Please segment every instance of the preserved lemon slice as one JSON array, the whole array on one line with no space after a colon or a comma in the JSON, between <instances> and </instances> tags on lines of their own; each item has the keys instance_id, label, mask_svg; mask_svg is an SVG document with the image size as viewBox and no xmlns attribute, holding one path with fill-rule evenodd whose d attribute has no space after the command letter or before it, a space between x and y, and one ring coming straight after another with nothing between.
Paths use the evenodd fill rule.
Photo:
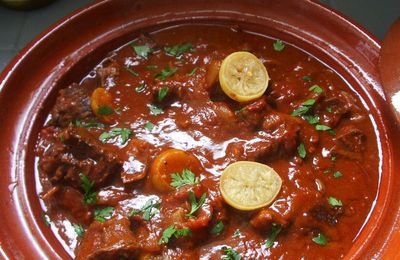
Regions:
<instances>
[{"instance_id":1,"label":"preserved lemon slice","mask_svg":"<svg viewBox=\"0 0 400 260\"><path fill-rule=\"evenodd\" d=\"M226 202L233 207L240 210L254 210L269 205L276 197L281 189L282 181L279 175L269 166L259 163L247 161L240 161L229 165L223 172L220 178L220 190L223 197Z\"/></svg>"},{"instance_id":2,"label":"preserved lemon slice","mask_svg":"<svg viewBox=\"0 0 400 260\"><path fill-rule=\"evenodd\" d=\"M231 98L237 101L242 102L250 101L259 98L265 91L268 85L269 77L266 69L262 62L254 55L248 52L235 52L229 55L223 60L219 73L219 79L222 90Z\"/></svg>"}]
</instances>

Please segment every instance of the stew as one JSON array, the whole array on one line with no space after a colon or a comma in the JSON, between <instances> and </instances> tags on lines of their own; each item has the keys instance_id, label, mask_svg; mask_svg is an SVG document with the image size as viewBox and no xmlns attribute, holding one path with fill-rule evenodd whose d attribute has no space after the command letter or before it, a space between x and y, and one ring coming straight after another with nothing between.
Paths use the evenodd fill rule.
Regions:
<instances>
[{"instance_id":1,"label":"stew","mask_svg":"<svg viewBox=\"0 0 400 260\"><path fill-rule=\"evenodd\" d=\"M37 141L38 194L43 203L44 219L75 259L332 259L343 258L367 220L377 192L379 157L375 132L367 109L359 96L341 77L314 57L285 42L242 30L238 26L196 25L182 25L140 35L136 39L112 52L82 80L60 90ZM231 54L238 52L256 60L268 87L247 100L221 87L221 64ZM221 176L227 168L240 161L244 162L227 187L227 194L221 194L223 183ZM252 167L258 167L276 181L264 185L263 179L252 179ZM235 59L237 72L242 73L244 57ZM257 199L265 202L248 208L239 206ZM248 88L233 74L226 73L244 89ZM246 71L250 84L255 79L252 71ZM241 202L229 201L229 196L240 196Z\"/></svg>"}]
</instances>

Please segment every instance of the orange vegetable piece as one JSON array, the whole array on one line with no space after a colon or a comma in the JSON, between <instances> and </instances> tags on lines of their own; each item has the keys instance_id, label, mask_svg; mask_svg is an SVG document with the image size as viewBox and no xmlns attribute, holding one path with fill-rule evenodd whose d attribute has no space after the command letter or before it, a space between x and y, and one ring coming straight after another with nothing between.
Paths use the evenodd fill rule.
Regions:
<instances>
[{"instance_id":1,"label":"orange vegetable piece","mask_svg":"<svg viewBox=\"0 0 400 260\"><path fill-rule=\"evenodd\" d=\"M106 121L110 121L110 115L114 113L113 108L113 98L111 94L104 88L100 87L101 88L96 88L93 92L91 96L91 106L92 110L97 116Z\"/></svg>"}]
</instances>

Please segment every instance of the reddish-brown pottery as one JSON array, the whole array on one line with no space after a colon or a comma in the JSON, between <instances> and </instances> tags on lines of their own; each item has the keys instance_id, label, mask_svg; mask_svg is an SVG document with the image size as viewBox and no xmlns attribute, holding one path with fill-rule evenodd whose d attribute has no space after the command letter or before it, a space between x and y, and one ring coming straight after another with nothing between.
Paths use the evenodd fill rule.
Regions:
<instances>
[{"instance_id":1,"label":"reddish-brown pottery","mask_svg":"<svg viewBox=\"0 0 400 260\"><path fill-rule=\"evenodd\" d=\"M102 0L75 12L35 39L10 63L0 76L0 119L1 125L0 146L2 150L0 161L0 203L1 207L0 254L6 259L70 259L69 255L42 220L41 209L35 186L34 149L38 133L50 108L54 103L57 90L82 78L110 51L134 38L141 29L162 27L182 23L238 24L242 27L263 34L279 38L308 52L335 70L357 91L369 109L377 132L380 158L380 184L375 206L367 222L345 258L350 259L400 259L400 189L399 130L396 125L396 119L379 81L378 66L380 43L362 28L330 9L314 1L287 0L283 1L269 0L191 0Z\"/></svg>"}]
</instances>

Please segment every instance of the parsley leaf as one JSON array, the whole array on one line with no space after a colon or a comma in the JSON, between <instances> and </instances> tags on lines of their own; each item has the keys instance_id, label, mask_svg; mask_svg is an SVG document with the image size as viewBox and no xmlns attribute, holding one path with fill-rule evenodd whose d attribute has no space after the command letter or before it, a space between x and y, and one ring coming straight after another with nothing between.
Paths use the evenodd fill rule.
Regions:
<instances>
[{"instance_id":1,"label":"parsley leaf","mask_svg":"<svg viewBox=\"0 0 400 260\"><path fill-rule=\"evenodd\" d=\"M158 101L160 102L165 98L168 93L169 89L168 87L163 87L159 89L158 94Z\"/></svg>"},{"instance_id":2,"label":"parsley leaf","mask_svg":"<svg viewBox=\"0 0 400 260\"><path fill-rule=\"evenodd\" d=\"M220 221L211 229L210 233L215 235L219 235L224 229L224 225L222 221Z\"/></svg>"},{"instance_id":3,"label":"parsley leaf","mask_svg":"<svg viewBox=\"0 0 400 260\"><path fill-rule=\"evenodd\" d=\"M145 45L132 45L132 47L137 55L143 58L147 59L148 55L152 53L153 51L149 46Z\"/></svg>"},{"instance_id":4,"label":"parsley leaf","mask_svg":"<svg viewBox=\"0 0 400 260\"><path fill-rule=\"evenodd\" d=\"M224 257L223 255L222 259L227 260L240 260L241 258L240 254L235 250L233 248L229 248L225 246L221 248L223 250L224 254Z\"/></svg>"},{"instance_id":5,"label":"parsley leaf","mask_svg":"<svg viewBox=\"0 0 400 260\"><path fill-rule=\"evenodd\" d=\"M82 173L79 174L81 181L81 185L85 193L84 194L83 202L90 205L95 204L97 199L97 193L95 192L93 192L94 185L94 181L89 181L91 180L87 176Z\"/></svg>"},{"instance_id":6,"label":"parsley leaf","mask_svg":"<svg viewBox=\"0 0 400 260\"><path fill-rule=\"evenodd\" d=\"M49 227L50 225L50 219L48 215L44 213L42 213L42 219L46 227Z\"/></svg>"},{"instance_id":7,"label":"parsley leaf","mask_svg":"<svg viewBox=\"0 0 400 260\"><path fill-rule=\"evenodd\" d=\"M324 246L328 243L326 242L328 242L326 237L321 233L319 233L318 236L317 236L313 238L312 239L313 242L319 245Z\"/></svg>"},{"instance_id":8,"label":"parsley leaf","mask_svg":"<svg viewBox=\"0 0 400 260\"><path fill-rule=\"evenodd\" d=\"M315 127L316 130L319 131L326 131L332 129L330 127L325 125L321 125L317 124Z\"/></svg>"},{"instance_id":9,"label":"parsley leaf","mask_svg":"<svg viewBox=\"0 0 400 260\"><path fill-rule=\"evenodd\" d=\"M204 204L206 197L206 192L205 194L204 192L199 200L200 201L196 201L196 198L193 192L194 191L189 191L189 201L191 205L191 209L189 213L185 215L189 218L193 218L194 216L193 214L199 209L200 209L203 204Z\"/></svg>"},{"instance_id":10,"label":"parsley leaf","mask_svg":"<svg viewBox=\"0 0 400 260\"><path fill-rule=\"evenodd\" d=\"M330 106L326 108L326 111L330 113L332 113L332 107Z\"/></svg>"},{"instance_id":11,"label":"parsley leaf","mask_svg":"<svg viewBox=\"0 0 400 260\"><path fill-rule=\"evenodd\" d=\"M343 175L340 171L336 171L333 175L335 178L339 178L343 176Z\"/></svg>"},{"instance_id":12,"label":"parsley leaf","mask_svg":"<svg viewBox=\"0 0 400 260\"><path fill-rule=\"evenodd\" d=\"M316 101L314 100L316 99L309 99L305 101L304 101L298 109L294 110L291 114L291 116L297 116L305 114L308 112L312 105L314 105Z\"/></svg>"},{"instance_id":13,"label":"parsley leaf","mask_svg":"<svg viewBox=\"0 0 400 260\"><path fill-rule=\"evenodd\" d=\"M114 113L114 111L111 107L107 106L99 106L97 110L97 114L100 115L110 115Z\"/></svg>"},{"instance_id":14,"label":"parsley leaf","mask_svg":"<svg viewBox=\"0 0 400 260\"><path fill-rule=\"evenodd\" d=\"M164 80L168 77L173 75L177 70L177 68L172 68L172 69L168 66L166 66L163 70L155 75L155 78L158 80Z\"/></svg>"},{"instance_id":15,"label":"parsley leaf","mask_svg":"<svg viewBox=\"0 0 400 260\"><path fill-rule=\"evenodd\" d=\"M319 117L318 115L303 115L303 117L308 123L312 124L316 124L318 123L320 118Z\"/></svg>"},{"instance_id":16,"label":"parsley leaf","mask_svg":"<svg viewBox=\"0 0 400 260\"><path fill-rule=\"evenodd\" d=\"M95 209L95 220L99 221L100 222L105 222L112 214L114 210L114 207L109 206L101 209Z\"/></svg>"},{"instance_id":17,"label":"parsley leaf","mask_svg":"<svg viewBox=\"0 0 400 260\"><path fill-rule=\"evenodd\" d=\"M138 214L142 212L143 213L142 218L147 221L148 221L153 217L155 216L158 211L157 208L159 207L160 203L161 202L151 199L149 199L144 205L141 209L135 209L131 211L128 215L130 217L134 215Z\"/></svg>"},{"instance_id":18,"label":"parsley leaf","mask_svg":"<svg viewBox=\"0 0 400 260\"><path fill-rule=\"evenodd\" d=\"M91 121L87 123L88 122L83 122L79 120L75 120L75 123L74 121L75 126L82 128L103 128L106 126L103 124L98 122L92 121Z\"/></svg>"},{"instance_id":19,"label":"parsley leaf","mask_svg":"<svg viewBox=\"0 0 400 260\"><path fill-rule=\"evenodd\" d=\"M285 45L283 41L278 39L273 43L273 47L275 51L281 52L285 47Z\"/></svg>"},{"instance_id":20,"label":"parsley leaf","mask_svg":"<svg viewBox=\"0 0 400 260\"><path fill-rule=\"evenodd\" d=\"M164 49L168 55L176 57L178 57L184 53L187 52L191 51L193 47L192 44L188 43L184 43L186 44L176 45L175 45L171 47L165 47Z\"/></svg>"},{"instance_id":21,"label":"parsley leaf","mask_svg":"<svg viewBox=\"0 0 400 260\"><path fill-rule=\"evenodd\" d=\"M124 68L132 75L136 77L139 76L139 73L130 68L126 67Z\"/></svg>"},{"instance_id":22,"label":"parsley leaf","mask_svg":"<svg viewBox=\"0 0 400 260\"><path fill-rule=\"evenodd\" d=\"M343 204L341 200L337 199L334 197L330 197L328 198L328 202L331 206L335 207L336 206L340 207L344 205Z\"/></svg>"},{"instance_id":23,"label":"parsley leaf","mask_svg":"<svg viewBox=\"0 0 400 260\"><path fill-rule=\"evenodd\" d=\"M156 65L148 65L144 67L149 70L157 69L159 67Z\"/></svg>"},{"instance_id":24,"label":"parsley leaf","mask_svg":"<svg viewBox=\"0 0 400 260\"><path fill-rule=\"evenodd\" d=\"M132 134L132 130L127 128L112 128L110 131L106 132L104 132L100 135L99 140L103 143L105 143L111 139L116 137L119 136L120 136L121 141L121 145L125 144L131 136Z\"/></svg>"},{"instance_id":25,"label":"parsley leaf","mask_svg":"<svg viewBox=\"0 0 400 260\"><path fill-rule=\"evenodd\" d=\"M279 233L281 232L282 228L282 226L276 223L272 223L272 226L271 231L268 237L265 242L265 243L266 248L269 248L273 246Z\"/></svg>"},{"instance_id":26,"label":"parsley leaf","mask_svg":"<svg viewBox=\"0 0 400 260\"><path fill-rule=\"evenodd\" d=\"M158 244L167 244L172 237L179 238L185 236L191 236L191 232L190 228L185 228L179 229L177 228L173 225L171 225L164 230L162 236L159 241Z\"/></svg>"},{"instance_id":27,"label":"parsley leaf","mask_svg":"<svg viewBox=\"0 0 400 260\"><path fill-rule=\"evenodd\" d=\"M298 153L300 157L304 159L306 157L307 153L305 148L304 143L300 143L298 147L297 148Z\"/></svg>"},{"instance_id":28,"label":"parsley leaf","mask_svg":"<svg viewBox=\"0 0 400 260\"><path fill-rule=\"evenodd\" d=\"M180 173L174 173L171 175L172 179L172 181L170 185L175 188L179 188L185 185L191 185L198 184L199 182L199 178L195 176L195 174L189 169L184 169L181 175L178 174Z\"/></svg>"},{"instance_id":29,"label":"parsley leaf","mask_svg":"<svg viewBox=\"0 0 400 260\"><path fill-rule=\"evenodd\" d=\"M315 104L316 100L314 99L309 99L305 101L301 104L304 106L311 106Z\"/></svg>"},{"instance_id":30,"label":"parsley leaf","mask_svg":"<svg viewBox=\"0 0 400 260\"><path fill-rule=\"evenodd\" d=\"M143 81L142 83L140 83L138 87L135 88L135 91L138 93L140 93L144 91L146 87L146 85Z\"/></svg>"},{"instance_id":31,"label":"parsley leaf","mask_svg":"<svg viewBox=\"0 0 400 260\"><path fill-rule=\"evenodd\" d=\"M241 231L238 229L237 228L234 232L233 237L232 235L233 238L238 237L242 236L241 235Z\"/></svg>"},{"instance_id":32,"label":"parsley leaf","mask_svg":"<svg viewBox=\"0 0 400 260\"><path fill-rule=\"evenodd\" d=\"M235 113L236 115L240 113L245 110L246 110L246 107L243 107L235 111Z\"/></svg>"},{"instance_id":33,"label":"parsley leaf","mask_svg":"<svg viewBox=\"0 0 400 260\"><path fill-rule=\"evenodd\" d=\"M311 76L305 75L307 76L302 77L302 79L308 82L311 82L313 80Z\"/></svg>"},{"instance_id":34,"label":"parsley leaf","mask_svg":"<svg viewBox=\"0 0 400 260\"><path fill-rule=\"evenodd\" d=\"M187 74L189 76L193 76L196 72L198 68L199 67L195 67L191 72Z\"/></svg>"},{"instance_id":35,"label":"parsley leaf","mask_svg":"<svg viewBox=\"0 0 400 260\"><path fill-rule=\"evenodd\" d=\"M147 122L144 127L149 131L151 132L154 128L155 126L153 123L149 122Z\"/></svg>"},{"instance_id":36,"label":"parsley leaf","mask_svg":"<svg viewBox=\"0 0 400 260\"><path fill-rule=\"evenodd\" d=\"M320 86L316 85L311 86L308 90L311 91L313 91L318 94L322 93L323 91L323 90Z\"/></svg>"},{"instance_id":37,"label":"parsley leaf","mask_svg":"<svg viewBox=\"0 0 400 260\"><path fill-rule=\"evenodd\" d=\"M153 105L155 104L150 104L149 106L150 112L151 114L156 116L164 113L163 109L158 107L159 106Z\"/></svg>"},{"instance_id":38,"label":"parsley leaf","mask_svg":"<svg viewBox=\"0 0 400 260\"><path fill-rule=\"evenodd\" d=\"M85 231L82 225L80 224L73 224L73 226L74 230L78 237L83 237L83 236L85 232Z\"/></svg>"}]
</instances>

